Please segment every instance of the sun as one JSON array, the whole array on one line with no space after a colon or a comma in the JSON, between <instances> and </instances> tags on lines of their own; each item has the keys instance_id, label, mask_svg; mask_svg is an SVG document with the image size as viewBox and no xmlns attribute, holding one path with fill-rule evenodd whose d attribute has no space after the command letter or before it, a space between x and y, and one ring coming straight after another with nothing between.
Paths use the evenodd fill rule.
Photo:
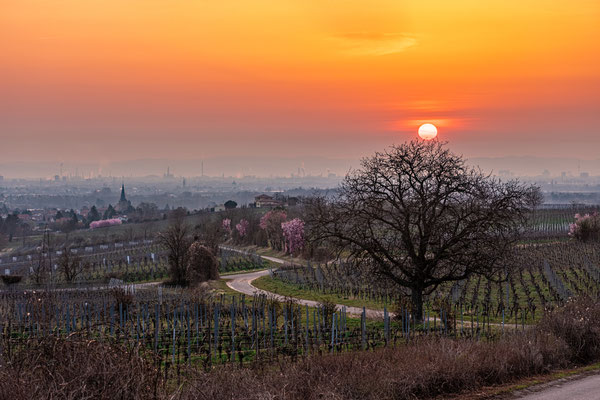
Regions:
<instances>
[{"instance_id":1,"label":"sun","mask_svg":"<svg viewBox=\"0 0 600 400\"><path fill-rule=\"evenodd\" d=\"M425 140L430 140L434 139L437 135L437 129L434 125L430 123L426 123L426 124L421 125L418 130L418 136Z\"/></svg>"}]
</instances>

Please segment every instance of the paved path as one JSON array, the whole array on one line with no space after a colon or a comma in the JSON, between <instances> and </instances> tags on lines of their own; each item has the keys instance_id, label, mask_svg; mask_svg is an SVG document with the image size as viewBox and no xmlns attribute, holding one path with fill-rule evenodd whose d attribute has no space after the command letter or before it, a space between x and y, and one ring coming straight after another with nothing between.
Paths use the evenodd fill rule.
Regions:
<instances>
[{"instance_id":1,"label":"paved path","mask_svg":"<svg viewBox=\"0 0 600 400\"><path fill-rule=\"evenodd\" d=\"M600 374L590 376L562 383L552 384L552 386L535 393L527 394L516 398L527 400L596 400L600 399Z\"/></svg>"},{"instance_id":2,"label":"paved path","mask_svg":"<svg viewBox=\"0 0 600 400\"><path fill-rule=\"evenodd\" d=\"M287 298L281 295L259 289L252 285L252 281L269 274L268 270L225 276L222 278L227 280L227 286L234 290L247 295L263 294L281 301L285 300ZM348 315L359 316L362 314L362 308L345 306L337 304L338 309L345 307ZM383 319L384 311L366 309L367 318L378 319ZM315 307L320 304L316 301L300 299L295 299L300 305L307 305L310 307ZM263 256L264 259L280 264L284 264L286 261L273 257ZM392 312L389 316L393 316Z\"/></svg>"}]
</instances>

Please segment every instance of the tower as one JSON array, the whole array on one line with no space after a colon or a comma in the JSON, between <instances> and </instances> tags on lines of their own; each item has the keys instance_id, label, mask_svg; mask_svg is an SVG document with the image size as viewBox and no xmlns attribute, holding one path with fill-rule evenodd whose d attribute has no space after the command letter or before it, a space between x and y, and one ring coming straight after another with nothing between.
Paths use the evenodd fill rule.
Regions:
<instances>
[{"instance_id":1,"label":"tower","mask_svg":"<svg viewBox=\"0 0 600 400\"><path fill-rule=\"evenodd\" d=\"M121 213L125 212L131 207L131 203L126 198L124 184L122 184L120 198L118 204L117 202L116 210Z\"/></svg>"},{"instance_id":2,"label":"tower","mask_svg":"<svg viewBox=\"0 0 600 400\"><path fill-rule=\"evenodd\" d=\"M119 202L127 202L127 200L125 195L124 182L122 185L121 191L120 198Z\"/></svg>"}]
</instances>

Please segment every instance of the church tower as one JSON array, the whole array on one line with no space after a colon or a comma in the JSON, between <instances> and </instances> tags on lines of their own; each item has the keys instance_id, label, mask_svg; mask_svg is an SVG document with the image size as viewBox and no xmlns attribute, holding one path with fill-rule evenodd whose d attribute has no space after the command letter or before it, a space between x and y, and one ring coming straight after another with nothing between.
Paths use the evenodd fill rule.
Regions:
<instances>
[{"instance_id":1,"label":"church tower","mask_svg":"<svg viewBox=\"0 0 600 400\"><path fill-rule=\"evenodd\" d=\"M122 185L120 197L119 203L123 202L127 202L126 195L125 197L125 193L124 182Z\"/></svg>"},{"instance_id":2,"label":"church tower","mask_svg":"<svg viewBox=\"0 0 600 400\"><path fill-rule=\"evenodd\" d=\"M122 184L120 198L119 202L117 204L116 210L121 213L126 212L131 206L131 202L126 199L124 184Z\"/></svg>"}]
</instances>

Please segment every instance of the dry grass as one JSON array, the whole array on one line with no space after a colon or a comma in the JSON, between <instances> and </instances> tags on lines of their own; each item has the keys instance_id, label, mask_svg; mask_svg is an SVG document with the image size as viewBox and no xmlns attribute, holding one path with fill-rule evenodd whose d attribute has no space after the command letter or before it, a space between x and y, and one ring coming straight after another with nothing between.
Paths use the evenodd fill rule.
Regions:
<instances>
[{"instance_id":1,"label":"dry grass","mask_svg":"<svg viewBox=\"0 0 600 400\"><path fill-rule=\"evenodd\" d=\"M447 339L421 340L409 346L379 350L374 352L346 353L341 355L313 357L298 363L281 365L277 370L260 371L247 369L239 370L223 370L195 374L185 392L180 394L182 399L208 398L217 400L239 398L256 399L393 399L431 398L441 394L457 392L509 381L516 378L543 373L568 364L563 358L564 344L550 336L515 335L494 343L488 343Z\"/></svg>"},{"instance_id":2,"label":"dry grass","mask_svg":"<svg viewBox=\"0 0 600 400\"><path fill-rule=\"evenodd\" d=\"M163 398L161 380L153 367L134 350L127 350L120 346L116 346L91 340L59 339L50 337L42 340L29 340L23 348L10 352L4 351L0 363L0 398L17 400L34 399L149 399Z\"/></svg>"}]
</instances>

